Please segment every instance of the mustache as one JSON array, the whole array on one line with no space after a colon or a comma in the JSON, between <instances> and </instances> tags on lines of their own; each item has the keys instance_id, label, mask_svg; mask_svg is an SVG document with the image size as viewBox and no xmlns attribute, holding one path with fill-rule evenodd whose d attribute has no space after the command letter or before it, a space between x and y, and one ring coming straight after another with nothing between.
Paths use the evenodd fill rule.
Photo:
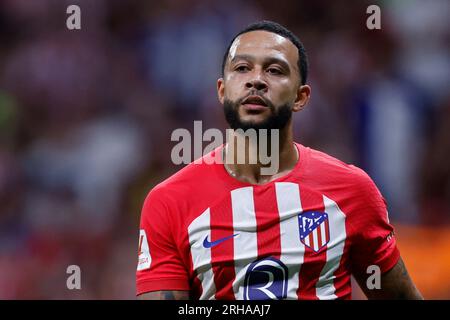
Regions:
<instances>
[{"instance_id":1,"label":"mustache","mask_svg":"<svg viewBox=\"0 0 450 320\"><path fill-rule=\"evenodd\" d=\"M260 93L257 91L251 91L251 92L242 98L240 98L237 102L237 106L241 105L248 97L253 96L257 96L263 100L267 107L269 107L272 111L274 108L274 106L270 100L266 98Z\"/></svg>"}]
</instances>

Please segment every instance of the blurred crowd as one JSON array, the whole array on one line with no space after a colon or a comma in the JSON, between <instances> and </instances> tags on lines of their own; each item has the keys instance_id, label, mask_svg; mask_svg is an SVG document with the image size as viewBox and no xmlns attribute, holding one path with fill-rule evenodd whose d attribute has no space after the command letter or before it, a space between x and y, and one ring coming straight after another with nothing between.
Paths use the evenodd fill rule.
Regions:
<instances>
[{"instance_id":1,"label":"blurred crowd","mask_svg":"<svg viewBox=\"0 0 450 320\"><path fill-rule=\"evenodd\" d=\"M203 128L226 128L222 109L216 98L216 84L224 51L233 35L248 24L261 19L274 20L286 26L300 37L309 55L312 95L308 108L294 116L296 141L361 167L371 175L388 202L390 219L393 224L432 228L450 224L450 31L449 24L450 4L447 0L373 1L297 1L250 1L168 0L157 1L119 0L2 0L0 4L0 299L134 299L139 215L144 197L153 186L180 168L171 163L171 132L178 127L193 130L193 120L203 120ZM66 268L73 263L81 267L82 290L68 291ZM378 4L381 9L381 30L369 30L366 26L368 4ZM81 30L68 30L66 7L75 3L81 7ZM450 298L450 280L437 296L431 288L425 297ZM438 246L437 240L423 239L431 246Z\"/></svg>"}]
</instances>

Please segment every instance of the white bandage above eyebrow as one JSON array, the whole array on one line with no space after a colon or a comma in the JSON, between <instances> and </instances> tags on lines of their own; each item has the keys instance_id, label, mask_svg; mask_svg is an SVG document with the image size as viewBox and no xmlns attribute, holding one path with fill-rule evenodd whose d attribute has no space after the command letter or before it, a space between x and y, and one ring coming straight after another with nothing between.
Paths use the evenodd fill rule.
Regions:
<instances>
[{"instance_id":1,"label":"white bandage above eyebrow","mask_svg":"<svg viewBox=\"0 0 450 320\"><path fill-rule=\"evenodd\" d=\"M240 39L238 38L236 39L235 40L230 48L229 52L230 60L234 59L234 58L236 54L237 47L240 41Z\"/></svg>"}]
</instances>

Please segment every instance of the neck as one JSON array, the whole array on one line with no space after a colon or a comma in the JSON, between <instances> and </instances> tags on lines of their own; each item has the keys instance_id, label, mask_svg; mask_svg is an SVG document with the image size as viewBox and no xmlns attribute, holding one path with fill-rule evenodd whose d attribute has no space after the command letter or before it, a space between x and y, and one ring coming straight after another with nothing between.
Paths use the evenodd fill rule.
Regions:
<instances>
[{"instance_id":1,"label":"neck","mask_svg":"<svg viewBox=\"0 0 450 320\"><path fill-rule=\"evenodd\" d=\"M292 127L291 120L287 125L277 133L273 133L265 135L257 132L257 137L252 136L248 131L244 133L242 130L229 130L228 142L224 150L224 165L229 174L240 181L256 184L261 184L269 182L278 178L286 174L294 168L298 159L298 151L293 142Z\"/></svg>"}]
</instances>

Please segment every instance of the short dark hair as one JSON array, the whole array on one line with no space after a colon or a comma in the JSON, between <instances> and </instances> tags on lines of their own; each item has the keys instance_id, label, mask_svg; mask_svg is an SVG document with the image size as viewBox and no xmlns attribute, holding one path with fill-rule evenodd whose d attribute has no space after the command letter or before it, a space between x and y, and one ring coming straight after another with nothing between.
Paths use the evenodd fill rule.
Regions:
<instances>
[{"instance_id":1,"label":"short dark hair","mask_svg":"<svg viewBox=\"0 0 450 320\"><path fill-rule=\"evenodd\" d=\"M298 51L299 58L297 64L298 64L299 74L301 80L301 84L305 85L308 73L308 61L306 51L302 43L296 35L289 30L283 26L275 22L271 21L264 20L262 21L256 22L249 25L245 28L236 34L229 44L225 52L222 63L222 75L224 74L226 62L228 57L231 46L237 37L245 33L259 30L266 31L277 34L283 37L288 39L297 47Z\"/></svg>"}]
</instances>

